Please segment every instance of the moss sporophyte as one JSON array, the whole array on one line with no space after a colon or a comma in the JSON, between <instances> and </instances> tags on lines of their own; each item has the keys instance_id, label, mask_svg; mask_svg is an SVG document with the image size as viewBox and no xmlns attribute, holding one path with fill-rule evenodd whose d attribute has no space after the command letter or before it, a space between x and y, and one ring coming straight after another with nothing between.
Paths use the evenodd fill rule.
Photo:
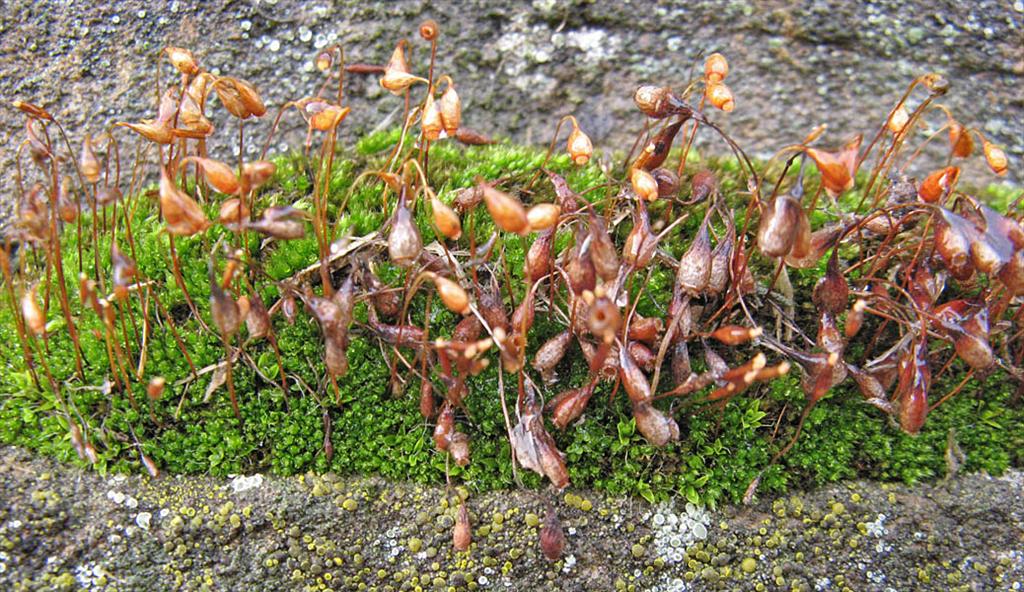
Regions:
<instances>
[{"instance_id":1,"label":"moss sporophyte","mask_svg":"<svg viewBox=\"0 0 1024 592\"><path fill-rule=\"evenodd\" d=\"M710 504L781 490L789 483L824 482L858 475L912 481L944 473L947 447L966 452L966 469L997 473L1022 460L1020 295L1024 289L1024 238L1017 198L1004 188L973 196L959 185L958 159L974 157L975 139L996 175L1008 169L1005 154L939 104L948 84L934 73L916 78L895 104L879 105L879 129L830 149L819 146L822 127L758 164L722 128L720 119L743 102L727 88L728 60L714 53L681 94L661 83L641 86L634 95L641 132L632 146L607 146L601 155L575 115L559 117L547 152L495 141L466 127L455 76L434 72L441 28L431 21L418 31L431 48L429 65L414 73L401 41L385 66L345 62L341 47L328 48L315 59L325 78L319 93L268 110L253 82L209 72L187 49L168 47L162 55L175 70L154 117L84 138L79 151L49 112L29 102L14 102L27 121L18 154L18 221L3 235L1 336L5 341L0 440L114 470L229 473L259 470L360 472L421 481L456 480L481 491L510 486L592 487L659 500L675 495ZM346 76L373 76L404 105L403 126L340 145L337 134L350 112L344 92ZM276 113L266 145L293 110L308 127L308 141L290 157L246 160L241 142L247 121ZM919 182L902 172L921 155L922 128L949 130L949 158ZM214 121L239 131L238 161L217 161L206 152ZM560 523L552 510L541 534L549 558L562 553ZM723 144L731 159L704 158L692 148L698 133ZM470 533L460 510L452 544L468 547ZM160 183L147 190L141 172L155 159ZM128 174L120 155L137 154Z\"/></svg>"}]
</instances>

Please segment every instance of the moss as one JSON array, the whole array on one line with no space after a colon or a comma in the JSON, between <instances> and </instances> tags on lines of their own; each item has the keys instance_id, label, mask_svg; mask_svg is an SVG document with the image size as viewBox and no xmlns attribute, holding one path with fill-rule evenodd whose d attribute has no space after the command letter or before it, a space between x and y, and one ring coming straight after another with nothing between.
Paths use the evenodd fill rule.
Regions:
<instances>
[{"instance_id":1,"label":"moss","mask_svg":"<svg viewBox=\"0 0 1024 592\"><path fill-rule=\"evenodd\" d=\"M213 371L194 379L164 318L132 297L129 304L137 323L117 328L127 336L142 331L145 314L150 325L144 376L165 376L169 386L150 411L143 383L132 381L136 410L123 392L100 388L111 376L101 322L90 311L76 318L86 363L84 381L73 378L75 367L70 338L55 322L46 357L77 422L101 456L96 470L142 471L139 448L167 472L226 474L261 470L286 475L309 471L369 474L428 483L444 482L446 459L433 449L430 425L419 416L415 380L400 397L391 394L389 372L376 343L359 327L348 350L350 367L337 396L321 375L322 341L317 325L303 314L292 325L277 317L275 326L291 393L282 393L276 356L264 341L244 348L268 381L240 363L233 374L245 423L237 423L223 386L204 399ZM678 413L683 439L661 450L650 447L636 429L625 397L609 384L600 385L584 420L554 436L565 453L573 486L637 495L653 502L673 496L708 504L738 500L777 450L792 437L805 399L795 376L791 375L732 400L724 409L710 408ZM945 475L945 446L951 429L967 456L966 469L997 473L1024 461L1024 415L1008 386L995 375L983 382L972 380L964 390L930 415L919 437L905 436L848 386L837 389L810 413L800 439L779 464L762 474L762 491L781 491L790 486L863 476L909 482ZM71 444L66 417L54 412L58 402L47 386L34 383L21 351L8 306L0 307L0 339L11 345L0 352L0 442L20 445L82 465ZM163 234L152 203L143 201L132 216L134 256L176 324L197 370L220 363L224 351L216 334L200 329L173 277L167 234ZM458 420L471 437L472 461L466 468L449 467L453 476L480 492L514 485L495 364L469 381L468 414ZM360 139L353 154L340 159L330 183L330 219L338 221L338 233L364 234L380 228L390 214L382 205L382 183L372 176L356 180L359 172L382 167L399 132L389 131ZM428 177L444 201L479 177L527 180L544 160L543 151L508 144L463 148L442 142L431 150ZM175 241L186 286L202 318L209 319L206 253L217 240L234 241L223 229L212 229L206 236ZM317 261L318 247L312 236L261 250L254 235L246 246L253 264L275 282ZM259 198L261 205L294 203L309 209L310 170L299 154L279 158L275 184ZM629 287L634 296L643 290L637 309L642 315L663 315L674 277L663 268ZM92 269L91 241L85 240L80 264L75 233L66 231L63 249L72 309L81 310L74 278L79 268ZM561 155L547 164L579 192L604 183L604 173L595 165L576 169ZM744 186L734 161L712 160L705 163L719 173L724 195L739 204ZM559 367L558 390L582 384L588 369L576 348ZM704 213L697 208L665 245L670 254L681 255ZM503 238L505 258L514 281L520 278L527 240ZM560 330L561 325L539 310L529 351ZM444 335L456 321L451 312L432 306L432 332ZM807 292L823 271L794 269L791 280L799 292ZM493 224L481 207L463 223L488 236ZM934 385L934 398L954 386L965 369L957 365ZM377 270L384 281L399 286L403 271L382 262ZM333 459L324 454L323 411L331 416ZM100 267L109 267L110 233L100 233ZM425 237L432 236L426 208L417 208L417 221ZM537 182L535 200L553 199L549 183ZM423 322L424 300L417 296L411 308L413 319ZM519 477L530 488L542 485L536 474L519 470ZM586 197L597 203L613 195L611 189L588 192ZM988 190L997 201L1013 193L998 185ZM270 281L261 289L268 302L278 297ZM366 320L365 304L357 306L356 320ZM564 232L556 240L563 246L572 239ZM56 306L51 307L50 319L60 318ZM124 339L136 349L142 339Z\"/></svg>"}]
</instances>

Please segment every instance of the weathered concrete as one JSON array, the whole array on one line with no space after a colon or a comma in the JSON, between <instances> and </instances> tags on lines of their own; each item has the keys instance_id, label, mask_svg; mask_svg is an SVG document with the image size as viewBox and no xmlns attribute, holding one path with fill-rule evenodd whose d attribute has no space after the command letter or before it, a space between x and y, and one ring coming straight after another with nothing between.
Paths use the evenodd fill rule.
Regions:
<instances>
[{"instance_id":1,"label":"weathered concrete","mask_svg":"<svg viewBox=\"0 0 1024 592\"><path fill-rule=\"evenodd\" d=\"M558 115L574 111L600 147L624 149L641 125L630 100L633 88L644 81L684 86L703 52L721 51L729 57L736 112L716 115L746 148L762 156L799 139L816 124L828 123L832 129L824 141L837 144L857 132L871 133L914 76L933 70L947 75L953 87L945 101L961 118L1005 146L1012 159L1011 178L1020 181L1020 158L1024 152L1024 4L1019 0L987 0L976 2L852 2L818 0L796 4L781 1L681 2L589 2L560 0L437 2L406 0L385 3L272 0L218 3L187 0L154 3L135 0L113 3L6 0L0 27L0 98L32 100L55 112L76 140L86 131L96 132L119 120L136 120L154 112L154 56L166 43L190 47L213 72L237 75L257 83L271 106L314 93L321 77L311 63L319 47L342 42L351 61L384 63L398 37L409 37L414 48L413 63L424 68L428 45L416 36L416 25L429 16L442 24L438 70L453 75L465 100L467 124L486 132L539 143L547 142ZM377 126L400 102L381 90L374 79L352 79L348 93L354 107L342 141ZM5 149L0 154L0 177L9 180L23 117L6 105L0 112ZM993 179L975 157L967 175L979 184ZM301 139L300 123L290 117L281 145ZM263 140L266 123L251 128L252 150ZM217 142L232 142L235 135L222 129ZM169 65L162 72L172 81Z\"/></svg>"},{"instance_id":2,"label":"weathered concrete","mask_svg":"<svg viewBox=\"0 0 1024 592\"><path fill-rule=\"evenodd\" d=\"M316 589L441 590L771 590L1013 590L1024 583L1024 475L1015 471L999 479L974 474L936 485L892 486L856 482L739 508L709 511L678 503L657 505L580 490L560 496L525 490L476 495L462 490L472 517L473 545L467 553L452 550L453 508L442 502L444 491L371 479L355 480L328 475L284 479L254 476L234 480L193 477L102 477L12 448L2 448L0 456L0 584L4 590L285 590ZM561 561L547 562L538 548L538 524L549 502L557 508L568 540Z\"/></svg>"}]
</instances>

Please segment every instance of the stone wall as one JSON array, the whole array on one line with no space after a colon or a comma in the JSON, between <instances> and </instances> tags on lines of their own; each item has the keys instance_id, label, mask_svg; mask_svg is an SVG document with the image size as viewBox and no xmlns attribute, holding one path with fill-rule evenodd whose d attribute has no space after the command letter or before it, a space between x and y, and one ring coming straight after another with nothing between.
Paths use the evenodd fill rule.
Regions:
<instances>
[{"instance_id":1,"label":"stone wall","mask_svg":"<svg viewBox=\"0 0 1024 592\"><path fill-rule=\"evenodd\" d=\"M855 3L817 0L793 6L783 1L681 2L591 2L562 0L434 2L406 0L385 3L278 0L219 2L188 1L63 2L56 0L7 0L0 28L0 127L5 144L0 154L0 191L11 196L13 161L24 118L8 105L13 98L34 101L57 115L76 142L86 130L95 133L118 120L134 120L155 113L154 57L166 43L189 47L213 72L241 76L256 83L272 106L316 92L321 78L311 63L319 47L342 42L351 61L384 63L398 37L410 37L414 64L425 64L429 46L415 35L417 25L428 16L441 23L439 71L452 74L465 101L467 124L480 130L528 142L547 143L558 115L574 112L599 147L626 149L642 123L631 105L632 90L643 81L684 86L704 53L719 51L728 56L737 108L732 114L714 114L746 149L763 157L798 139L819 122L831 126L822 143L837 145L856 132L871 133L915 75L934 70L947 75L953 86L944 104L1005 147L1011 158L1011 179L1019 182L1024 143L1024 4L1020 1ZM400 102L366 78L352 78L348 92L354 112L344 126L343 142L386 121L396 124ZM301 143L303 125L292 113L279 145ZM975 158L966 175L977 184L995 179ZM251 130L251 151L265 138L265 122ZM217 142L229 142L235 135L220 129ZM163 66L164 78L174 80L169 66Z\"/></svg>"}]
</instances>

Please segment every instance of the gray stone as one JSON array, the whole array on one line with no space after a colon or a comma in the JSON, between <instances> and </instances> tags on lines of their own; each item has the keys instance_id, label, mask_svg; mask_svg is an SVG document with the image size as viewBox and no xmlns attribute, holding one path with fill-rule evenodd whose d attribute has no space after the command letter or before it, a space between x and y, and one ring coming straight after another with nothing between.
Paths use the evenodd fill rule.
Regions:
<instances>
[{"instance_id":1,"label":"gray stone","mask_svg":"<svg viewBox=\"0 0 1024 592\"><path fill-rule=\"evenodd\" d=\"M600 149L626 150L643 124L631 102L633 89L650 81L683 88L705 54L720 50L730 59L729 83L736 97L736 112L712 114L749 152L762 157L799 140L818 123L830 124L823 144L838 145L857 132L870 138L913 77L935 69L951 80L951 92L942 100L968 125L987 131L1011 155L1011 179L1020 182L1024 147L1024 60L1021 13L1003 0L936 4L890 0L866 4L835 0L792 3L779 1L591 2L561 0L434 2L410 0L382 3L284 0L220 3L202 1L71 3L49 0L7 0L0 23L0 97L36 102L57 115L76 145L85 132L99 133L117 121L135 121L155 114L155 55L168 43L190 48L210 71L242 77L257 84L271 108L316 92L322 78L311 63L319 49L342 42L349 61L382 64L400 37L411 40L413 67L422 72L430 48L416 33L418 24L429 16L441 24L437 71L452 74L464 99L466 125L483 132L539 144L548 142L558 116L574 112ZM401 100L379 90L375 77L351 76L345 94L354 110L342 129L341 143L348 143L387 120L394 124ZM6 105L0 111L0 134L6 146L0 153L0 193L14 195L13 165L24 117ZM235 126L215 103L213 154L230 155ZM285 115L282 132L271 148L300 145L305 131L295 112ZM980 185L994 179L977 156L966 163L965 179ZM253 152L264 141L272 116L246 128ZM725 153L725 147L708 135L697 140L711 151ZM175 81L167 62L160 69L163 85Z\"/></svg>"}]
</instances>

